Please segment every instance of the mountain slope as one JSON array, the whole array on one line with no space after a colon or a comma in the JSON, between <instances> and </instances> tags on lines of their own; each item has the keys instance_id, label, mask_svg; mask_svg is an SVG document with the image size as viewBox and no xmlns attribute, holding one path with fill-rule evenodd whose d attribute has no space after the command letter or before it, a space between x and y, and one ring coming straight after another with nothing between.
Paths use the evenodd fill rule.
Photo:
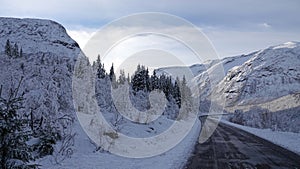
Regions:
<instances>
[{"instance_id":1,"label":"mountain slope","mask_svg":"<svg viewBox=\"0 0 300 169\"><path fill-rule=\"evenodd\" d=\"M232 57L224 58L219 61L217 60L211 61L211 65L207 66L207 70L204 71L193 78L190 84L191 89L195 91L197 87L200 93L197 95L200 96L201 100L207 100L211 92L212 86L215 86L218 82L222 80L222 78L226 75L229 70L235 66L239 66L252 57L252 53L248 55L244 55ZM222 70L219 69L224 69ZM219 73L224 73L222 74Z\"/></svg>"},{"instance_id":2,"label":"mountain slope","mask_svg":"<svg viewBox=\"0 0 300 169\"><path fill-rule=\"evenodd\" d=\"M113 111L113 105L110 92L111 88L110 81L108 77L102 81L98 80L95 92L90 86L79 86L77 95L74 95L74 76L78 75L80 78L84 71L90 71L86 73L92 73L88 60L81 51L76 42L69 37L63 27L55 22L47 20L31 19L0 18L0 84L2 87L2 97L7 97L11 88L16 88L21 80L19 93L24 95L24 111L32 117L35 125L29 126L23 130L45 131L45 139L51 139L50 146L54 145L50 152L35 160L30 162L30 164L38 164L42 168L137 168L180 168L188 158L197 139L201 124L197 121L185 138L181 141L179 145L170 150L152 158L137 158L135 159L118 156L103 149L103 144L97 144L88 137L87 132L82 128L82 124L77 113L81 110L81 105L74 104L73 96L82 96L82 102L89 107L91 102L98 103L93 99L96 98L101 109L90 110L86 106L88 112L98 114L100 110L110 124L115 122L111 121L120 117ZM152 123L146 124L138 124L134 122L121 121L121 126L113 126L122 128L119 130L129 136L136 136L133 138L145 137L145 144L149 135L157 135L168 129L175 121L162 116L162 118ZM107 134L104 127L96 128L93 125L97 118L86 120L88 127L95 129L100 129L94 132L95 135L102 133L99 141L107 140L110 144L104 146L112 146L111 135ZM9 40L12 49L16 43L23 51L22 55L15 55L7 54L7 50L5 50L7 40ZM29 140L28 144L34 144L41 141L40 137L34 137ZM154 146L162 142L161 138L149 143ZM88 76L83 76L84 80L94 80L92 74ZM131 142L127 142L133 151L137 145ZM174 139L163 138L166 141L174 141ZM58 135L58 138L52 140L53 135ZM185 128L181 127L181 132L185 132ZM89 81L93 88L94 81ZM183 120L178 124L186 124ZM116 146L120 146L128 144L116 144ZM168 109L175 110L170 105ZM97 89L101 90L95 95ZM152 150L163 150L157 148ZM120 139L114 138L117 142ZM90 96L90 101L86 99Z\"/></svg>"},{"instance_id":3,"label":"mountain slope","mask_svg":"<svg viewBox=\"0 0 300 169\"><path fill-rule=\"evenodd\" d=\"M50 52L58 56L78 57L77 56L80 50L79 45L72 39L70 37L66 32L65 28L61 25L55 22L50 20L32 19L24 19L10 18L0 17L0 49L4 49L5 44L8 39L10 40L12 44L17 43L27 53L40 53L38 52L46 53Z\"/></svg>"},{"instance_id":4,"label":"mountain slope","mask_svg":"<svg viewBox=\"0 0 300 169\"><path fill-rule=\"evenodd\" d=\"M253 53L250 54L224 58L219 60L208 60L201 64L197 64L190 66L178 66L159 68L155 70L157 75L166 74L171 76L175 78L176 76L182 78L184 74L186 78L189 82L189 85L192 91L199 91L199 93L192 93L196 96L200 96L201 101L208 100L211 92L211 86L215 86L219 82L220 82L225 75L226 75L229 70L235 66L241 65L252 57Z\"/></svg>"},{"instance_id":5,"label":"mountain slope","mask_svg":"<svg viewBox=\"0 0 300 169\"><path fill-rule=\"evenodd\" d=\"M75 119L75 112L72 99L72 78L75 61L81 50L75 41L71 39L62 26L55 22L47 20L30 19L0 18L0 73L0 84L2 87L2 97L7 97L8 93L11 88L16 88L20 82L19 94L23 94L24 99L23 104L24 108L24 112L30 112L34 122L39 122L39 126L31 126L36 131L43 131L47 132L47 137L50 139L56 134L60 136L60 140L54 140L54 142L58 141L54 148L53 156L58 161L72 154L72 149L74 134L72 130L72 126ZM8 39L12 48L15 44L24 51L22 56L10 56L5 53L5 46Z\"/></svg>"},{"instance_id":6,"label":"mountain slope","mask_svg":"<svg viewBox=\"0 0 300 169\"><path fill-rule=\"evenodd\" d=\"M233 110L238 108L236 107L249 109L249 107L264 103L268 104L271 111L270 105L272 100L281 98L288 95L300 92L300 42L288 42L280 45L270 47L266 49L254 52L246 55L224 58L219 61L215 60L201 64L195 65L193 69L190 67L170 67L158 69L161 72L185 72L182 70L186 69L186 72L197 72L190 82L189 84L193 91L199 91L199 93L193 93L198 95L204 104L208 103L204 101L209 101L212 91L212 85L215 88L216 94L220 100L226 100L227 110ZM275 105L277 111L286 108L286 105L279 106ZM225 70L223 75L218 74L220 66ZM293 102L292 105L296 105L298 104ZM199 105L203 107L208 105ZM204 107L203 111L207 111ZM292 99L294 96L290 95Z\"/></svg>"},{"instance_id":7,"label":"mountain slope","mask_svg":"<svg viewBox=\"0 0 300 169\"><path fill-rule=\"evenodd\" d=\"M222 93L226 99L228 107L230 105L255 104L265 102L290 94L300 92L300 43L292 42L288 42L281 45L270 47L253 54L252 58L240 66L232 68L223 80L218 84L217 89L220 94Z\"/></svg>"}]
</instances>

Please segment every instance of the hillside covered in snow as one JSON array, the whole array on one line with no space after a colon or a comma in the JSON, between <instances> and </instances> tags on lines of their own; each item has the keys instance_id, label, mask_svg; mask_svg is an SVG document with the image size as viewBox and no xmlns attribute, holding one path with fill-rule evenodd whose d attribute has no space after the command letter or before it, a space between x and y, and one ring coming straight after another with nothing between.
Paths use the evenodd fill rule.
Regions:
<instances>
[{"instance_id":1,"label":"hillside covered in snow","mask_svg":"<svg viewBox=\"0 0 300 169\"><path fill-rule=\"evenodd\" d=\"M229 116L223 117L235 122L241 124L259 128L270 128L274 130L300 132L299 123L300 125L299 110L300 104L299 100L300 84L300 42L286 42L286 43L274 46L245 55L230 57L219 60L208 61L205 63L183 68L177 67L171 67L158 69L159 72L184 72L181 70L196 72L190 83L191 90L199 89L198 95L201 101L200 106L200 111L204 113L208 113L212 92L220 102L224 101L224 112L234 113ZM223 79L215 80L214 74L216 66L222 64L224 71Z\"/></svg>"},{"instance_id":2,"label":"hillside covered in snow","mask_svg":"<svg viewBox=\"0 0 300 169\"><path fill-rule=\"evenodd\" d=\"M0 144L2 157L6 156L6 162L0 163L3 168L8 168L12 166L50 168L174 168L182 167L190 154L199 134L200 124L194 116L189 117L187 111L185 116L176 117L179 111L178 106L185 106L184 99L179 103L174 91L169 89L179 89L179 83L176 87L167 76L155 77L153 79L164 81L158 86L152 86L150 90L165 89L156 96L151 103L160 105L164 103L160 118L149 119L147 114L143 116L139 114L149 108L150 85L139 87L137 75L136 88L124 88L130 93L130 99L133 103L134 107L125 107L137 118L127 119L118 114L117 108L112 99L113 93L120 97L124 97L122 101L129 98L117 94L124 92L118 79L118 87L110 74L104 71L100 78L98 73L100 69L92 66L84 55L76 42L70 38L63 26L50 20L30 19L0 18L0 86L0 100L1 112L16 112L15 116L0 116L1 132L9 130L15 125L19 125L15 132L26 132L26 135L9 132L2 132L6 135ZM139 146L126 140L130 137L143 140L143 145L158 151L154 157L149 150L138 154L148 154L145 159L137 156L137 159L118 156L110 152L126 145L134 151ZM95 127L100 116L94 116L94 113L102 114L111 127L113 132L107 130L102 124ZM92 83L86 86L81 86L75 90L76 82L73 77ZM163 135L157 138L153 136L164 134L170 127L175 134ZM167 96L167 102L158 102L157 96ZM186 136L175 142L172 138L179 134ZM90 109L89 104L96 104L100 109ZM154 107L150 110L155 114L160 110ZM173 145L164 149L161 143ZM22 144L22 147L14 142L14 138L18 138L18 143ZM18 123L8 123L14 119L18 119ZM189 129L181 127L189 123ZM172 129L173 124L182 126ZM94 135L100 140L92 140ZM73 97L81 99L74 102ZM16 149L18 155L12 155ZM91 129L93 135L86 129ZM91 85L96 90L91 90ZM125 139L128 144L123 144ZM136 83L132 80L130 84ZM147 141L148 137L153 139Z\"/></svg>"},{"instance_id":3,"label":"hillside covered in snow","mask_svg":"<svg viewBox=\"0 0 300 169\"><path fill-rule=\"evenodd\" d=\"M63 27L59 24L55 22L47 20L29 19L0 18L0 58L1 99L1 103L5 103L13 98L20 99L21 109L17 110L19 114L14 118L18 118L22 121L22 127L19 132L25 132L28 134L23 137L19 133L20 140L25 139L27 145L23 145L24 151L21 146L15 147L20 150L14 160L8 160L5 164L2 162L2 168L5 165L23 165L23 162L36 165L33 161L37 159L52 155L54 161L59 162L72 155L75 133L72 128L74 121L76 118L72 100L72 77L74 68L74 64L79 53L80 49L76 42L70 38ZM0 146L13 147L13 145L9 146L3 139ZM10 123L5 123L5 118L1 119L1 124L7 124L9 128ZM14 136L10 133L7 133L7 138ZM2 155L9 157L8 151ZM13 97L12 95L10 91L14 91ZM25 154L27 158L23 157Z\"/></svg>"},{"instance_id":4,"label":"hillside covered in snow","mask_svg":"<svg viewBox=\"0 0 300 169\"><path fill-rule=\"evenodd\" d=\"M218 84L218 89L220 93L224 93L228 105L255 104L265 102L290 94L294 94L300 91L300 44L295 42L288 42L282 45L274 46L260 51L252 55L251 59L241 65L241 66L232 68L224 79Z\"/></svg>"}]
</instances>

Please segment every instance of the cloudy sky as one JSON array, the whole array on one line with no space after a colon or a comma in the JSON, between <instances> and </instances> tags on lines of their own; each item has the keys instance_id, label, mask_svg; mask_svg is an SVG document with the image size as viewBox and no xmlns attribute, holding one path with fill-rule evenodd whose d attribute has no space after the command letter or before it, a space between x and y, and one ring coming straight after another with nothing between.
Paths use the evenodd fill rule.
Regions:
<instances>
[{"instance_id":1,"label":"cloudy sky","mask_svg":"<svg viewBox=\"0 0 300 169\"><path fill-rule=\"evenodd\" d=\"M212 0L208 1L194 0L182 1L184 0L154 0L150 1L134 0L124 0L120 1L108 0L84 0L80 1L74 0L53 0L49 1L33 0L0 0L0 16L19 17L27 17L44 18L54 20L65 26L71 36L79 43L81 47L84 47L90 37L97 31L104 26L121 17L141 12L161 12L171 14L180 17L197 26L206 36L215 48L217 53L221 57L236 55L249 52L289 41L300 41L300 0L249 0ZM187 63L190 64L197 61L192 59ZM161 39L165 43L164 38Z\"/></svg>"}]
</instances>

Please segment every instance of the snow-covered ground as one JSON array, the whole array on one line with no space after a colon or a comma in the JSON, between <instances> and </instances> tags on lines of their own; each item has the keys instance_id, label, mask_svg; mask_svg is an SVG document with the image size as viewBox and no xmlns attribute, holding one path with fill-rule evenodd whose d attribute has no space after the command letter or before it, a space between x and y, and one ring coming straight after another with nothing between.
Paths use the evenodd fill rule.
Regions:
<instances>
[{"instance_id":1,"label":"snow-covered ground","mask_svg":"<svg viewBox=\"0 0 300 169\"><path fill-rule=\"evenodd\" d=\"M24 106L26 111L34 110L34 115L36 119L46 119L58 123L51 123L56 129L64 133L63 140L71 139L66 144L62 144L59 140L55 146L53 155L46 156L33 162L41 165L41 168L108 168L126 168L182 168L190 155L199 136L200 122L196 121L195 125L188 131L188 135L172 149L164 151L159 155L147 158L130 158L118 156L101 149L96 151L99 146L95 145L82 128L80 124L81 120L76 118L76 112L82 105L74 106L72 96L75 92L72 89L73 75L80 72L76 72L75 63L81 54L81 50L75 41L70 38L63 27L55 22L46 20L4 18L0 18L0 34L2 38L0 40L0 69L2 73L0 78L3 91L7 91L13 84L17 84L23 77L23 82L19 92L24 92ZM187 122L183 120L174 121L163 115L152 123L146 124L139 124L124 120L120 125L120 133L129 137L144 138L150 137L154 135L159 135L170 128L173 123L184 124ZM114 117L113 105L110 90L110 85L97 84L102 87L97 94L98 101L104 115L110 122ZM5 45L8 39L13 46L16 43L23 50L23 57L9 57L4 53ZM85 88L92 88L89 86L80 86L83 88L78 88L79 93L77 97L82 96L81 100L85 103L90 103L95 95L95 91L93 87L91 92L87 94ZM166 105L166 114L175 112L175 103ZM155 140L149 144L164 148L163 140ZM69 116L70 119L67 124L61 122L55 119L62 119ZM173 131L175 135L179 133L187 133L184 128L179 128L179 130ZM133 142L127 142L130 146L140 148ZM167 136L164 140L164 144L175 140L169 140ZM120 136L115 141L117 142L125 138ZM154 99L153 105L162 100ZM89 80L90 76L85 76L85 80ZM139 105L145 105L140 100ZM98 132L105 130L102 128Z\"/></svg>"},{"instance_id":2,"label":"snow-covered ground","mask_svg":"<svg viewBox=\"0 0 300 169\"><path fill-rule=\"evenodd\" d=\"M296 153L300 155L300 145L299 147L300 139L300 133L287 132L273 131L270 129L259 129L246 126L244 126L229 122L225 120L222 120L223 123L230 125L248 132L266 140L267 140L275 144L285 148Z\"/></svg>"},{"instance_id":3,"label":"snow-covered ground","mask_svg":"<svg viewBox=\"0 0 300 169\"><path fill-rule=\"evenodd\" d=\"M73 107L72 92L72 80L74 65L81 50L76 42L69 37L62 26L52 21L33 19L0 18L0 49L0 66L1 73L0 78L3 91L8 91L9 88L23 79L23 84L20 88L20 92L24 92L25 103L23 108L28 112L34 110L35 119L46 119L50 121L55 121L54 126L64 133L64 138L77 134L70 142L71 149L63 149L67 152L55 148L54 155L45 157L38 162L42 168L123 168L182 168L190 155L198 138L201 124L198 120L183 140L172 149L154 157L144 158L128 158L119 156L103 151L96 151L96 146L81 127L75 115L81 105ZM183 73L196 76L193 80L193 91L200 89L202 99L210 95L210 79L206 72L214 72L218 65L222 65L226 76L222 75L220 81L216 81L219 85L220 92L227 92L228 97L238 102L232 106L248 106L258 102L264 108L270 110L274 109L279 110L284 107L291 106L291 101L287 100L287 94L299 92L299 63L300 43L290 42L273 47L247 55L223 59L219 62L213 61L184 68L178 67L159 69L178 76ZM268 129L259 129L237 125L224 121L224 123L237 127L273 142L295 152L300 154L300 134L286 132L272 131ZM122 134L142 138L162 133L174 122L164 116L153 123L142 125L126 122L120 124ZM24 53L23 57L17 58L8 58L3 51L7 40L13 45L17 43ZM112 105L110 90L106 88L99 88L100 93L97 102L101 105ZM88 104L95 95L95 91L88 93L83 91L91 86L84 86L78 90L83 102ZM107 120L113 120L113 106L104 107ZM290 119L286 115L276 118L286 123L290 123ZM68 116L67 123L59 123L57 119ZM170 104L168 111L172 113L175 108ZM161 144L158 139L154 144ZM84 76L86 81L91 77ZM68 157L63 161L59 158ZM295 101L294 108L299 103ZM42 127L47 129L46 123ZM270 104L264 103L270 100ZM144 105L140 101L138 105ZM294 99L291 95L289 99ZM231 108L236 111L236 107ZM56 147L60 146L58 142ZM162 101L158 99L154 101ZM300 116L292 116L298 118Z\"/></svg>"},{"instance_id":4,"label":"snow-covered ground","mask_svg":"<svg viewBox=\"0 0 300 169\"><path fill-rule=\"evenodd\" d=\"M58 169L64 169L71 168L80 169L84 168L95 169L135 169L151 169L156 168L171 169L182 168L185 164L193 150L195 144L198 139L199 134L200 130L200 123L198 119L189 133L177 146L170 150L160 155L148 158L128 158L115 155L105 152L95 152L95 147L90 140L83 130L78 122L75 124L74 128L75 132L79 134L76 138L75 145L77 148L71 158L66 159L59 164L55 164L54 160L51 156L46 159L42 159L39 163L45 168Z\"/></svg>"}]
</instances>

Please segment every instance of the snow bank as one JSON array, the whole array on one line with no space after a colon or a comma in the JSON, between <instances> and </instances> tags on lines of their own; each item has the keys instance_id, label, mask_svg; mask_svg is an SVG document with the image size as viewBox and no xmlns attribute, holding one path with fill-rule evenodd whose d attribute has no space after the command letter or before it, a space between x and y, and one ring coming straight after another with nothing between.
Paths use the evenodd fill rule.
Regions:
<instances>
[{"instance_id":1,"label":"snow bank","mask_svg":"<svg viewBox=\"0 0 300 169\"><path fill-rule=\"evenodd\" d=\"M261 129L253 128L236 124L223 120L222 121L222 122L231 126L238 128L255 135L259 137L269 141L275 144L285 148L296 153L300 155L300 145L299 147L300 139L300 133L284 132L277 131L273 131L270 129Z\"/></svg>"},{"instance_id":2,"label":"snow bank","mask_svg":"<svg viewBox=\"0 0 300 169\"><path fill-rule=\"evenodd\" d=\"M55 164L53 159L45 159L40 161L40 163L44 168L55 169L64 169L71 168L80 169L84 168L95 169L101 168L102 169L130 169L134 168L137 169L141 168L146 169L160 168L167 169L172 169L181 168L184 166L193 150L195 144L198 139L199 134L200 130L200 123L198 119L189 133L177 146L170 150L160 155L148 158L127 158L114 155L106 152L102 153L98 152L95 152L95 147L90 141L88 137L78 123L78 121L74 128L76 131L77 135L75 143L75 147L77 148L71 158L65 160L60 164Z\"/></svg>"}]
</instances>

